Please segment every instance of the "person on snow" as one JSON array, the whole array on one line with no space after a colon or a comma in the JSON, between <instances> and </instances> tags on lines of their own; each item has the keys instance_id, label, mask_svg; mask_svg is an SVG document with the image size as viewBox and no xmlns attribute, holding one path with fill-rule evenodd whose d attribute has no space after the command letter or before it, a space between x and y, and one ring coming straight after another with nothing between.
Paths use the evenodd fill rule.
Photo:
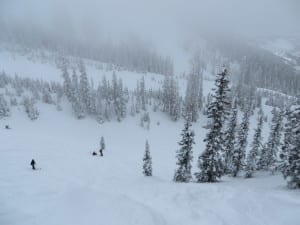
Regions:
<instances>
[{"instance_id":1,"label":"person on snow","mask_svg":"<svg viewBox=\"0 0 300 225\"><path fill-rule=\"evenodd\" d=\"M103 150L102 147L99 151L101 158L103 155Z\"/></svg>"},{"instance_id":2,"label":"person on snow","mask_svg":"<svg viewBox=\"0 0 300 225\"><path fill-rule=\"evenodd\" d=\"M92 153L93 156L96 156L97 154L94 150Z\"/></svg>"},{"instance_id":3,"label":"person on snow","mask_svg":"<svg viewBox=\"0 0 300 225\"><path fill-rule=\"evenodd\" d=\"M32 159L30 165L31 165L33 170L37 169L35 167L35 165L36 163L34 159Z\"/></svg>"}]
</instances>

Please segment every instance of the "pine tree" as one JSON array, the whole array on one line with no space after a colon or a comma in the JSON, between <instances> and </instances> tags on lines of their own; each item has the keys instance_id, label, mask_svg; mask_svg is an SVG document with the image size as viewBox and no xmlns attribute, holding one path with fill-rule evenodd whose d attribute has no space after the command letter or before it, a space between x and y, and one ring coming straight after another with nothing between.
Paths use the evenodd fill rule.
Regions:
<instances>
[{"instance_id":1,"label":"pine tree","mask_svg":"<svg viewBox=\"0 0 300 225\"><path fill-rule=\"evenodd\" d=\"M90 101L91 103L90 96L90 91L88 79L85 67L82 60L81 62L80 60L79 69L80 73L79 86L79 95L80 105L84 108L87 113L90 113Z\"/></svg>"},{"instance_id":2,"label":"pine tree","mask_svg":"<svg viewBox=\"0 0 300 225\"><path fill-rule=\"evenodd\" d=\"M162 100L163 110L163 112L168 112L170 111L169 107L170 109L170 103L169 105L170 99L170 83L171 77L169 76L165 76L163 84Z\"/></svg>"},{"instance_id":3,"label":"pine tree","mask_svg":"<svg viewBox=\"0 0 300 225\"><path fill-rule=\"evenodd\" d=\"M272 171L273 173L275 169L276 169L278 161L277 160L277 154L279 150L280 144L282 125L282 112L277 111L276 108L273 108L272 113L273 114L272 121L271 130L266 147L265 155L261 156L263 161L262 166L263 164L263 169Z\"/></svg>"},{"instance_id":4,"label":"pine tree","mask_svg":"<svg viewBox=\"0 0 300 225\"><path fill-rule=\"evenodd\" d=\"M62 111L61 100L61 98L59 94L57 94L56 97L56 103L55 101L57 111Z\"/></svg>"},{"instance_id":5,"label":"pine tree","mask_svg":"<svg viewBox=\"0 0 300 225\"><path fill-rule=\"evenodd\" d=\"M65 63L62 68L62 76L64 81L63 82L63 88L64 92L67 97L69 101L72 101L72 86L71 81L67 67L67 66Z\"/></svg>"},{"instance_id":6,"label":"pine tree","mask_svg":"<svg viewBox=\"0 0 300 225\"><path fill-rule=\"evenodd\" d=\"M73 69L73 72L71 81L71 85L72 95L73 97L77 95L78 95L78 77L75 69Z\"/></svg>"},{"instance_id":7,"label":"pine tree","mask_svg":"<svg viewBox=\"0 0 300 225\"><path fill-rule=\"evenodd\" d=\"M166 76L164 81L163 88L162 98L163 112L165 112L169 114L174 121L175 121L179 118L180 114L180 106L179 91L178 84L173 77L174 76Z\"/></svg>"},{"instance_id":8,"label":"pine tree","mask_svg":"<svg viewBox=\"0 0 300 225\"><path fill-rule=\"evenodd\" d=\"M150 116L148 112L144 112L141 116L140 123L141 127L145 128L149 130L150 129L150 125L151 121Z\"/></svg>"},{"instance_id":9,"label":"pine tree","mask_svg":"<svg viewBox=\"0 0 300 225\"><path fill-rule=\"evenodd\" d=\"M117 116L117 120L120 121L126 116L126 102L124 96L123 84L121 79L120 78L118 82L117 79L115 72L113 72L112 85L112 99L116 116Z\"/></svg>"},{"instance_id":10,"label":"pine tree","mask_svg":"<svg viewBox=\"0 0 300 225\"><path fill-rule=\"evenodd\" d=\"M174 178L173 178L175 182L189 182L192 178L191 170L192 166L191 164L193 159L193 154L192 150L194 142L194 132L190 130L191 125L190 120L188 117L185 122L184 128L182 131L181 135L182 139L181 140L178 144L179 144L180 148L177 152L177 163L176 163L178 167L175 172Z\"/></svg>"},{"instance_id":11,"label":"pine tree","mask_svg":"<svg viewBox=\"0 0 300 225\"><path fill-rule=\"evenodd\" d=\"M152 158L150 154L150 149L149 144L147 139L145 146L145 151L143 159L143 174L146 176L152 176Z\"/></svg>"},{"instance_id":12,"label":"pine tree","mask_svg":"<svg viewBox=\"0 0 300 225\"><path fill-rule=\"evenodd\" d=\"M142 110L144 110L145 112L146 108L146 94L145 81L144 77L143 77L140 83L140 86L139 95L141 99L141 106Z\"/></svg>"},{"instance_id":13,"label":"pine tree","mask_svg":"<svg viewBox=\"0 0 300 225\"><path fill-rule=\"evenodd\" d=\"M262 140L262 132L263 120L263 116L260 116L258 120L258 124L256 129L255 130L254 138L251 147L252 147L247 156L246 165L246 169L245 167L246 172L245 177L248 178L252 177L252 176L254 172L257 168L257 162L258 156L260 152L260 148L262 144L261 142Z\"/></svg>"},{"instance_id":14,"label":"pine tree","mask_svg":"<svg viewBox=\"0 0 300 225\"><path fill-rule=\"evenodd\" d=\"M198 182L215 182L223 175L224 169L221 155L225 151L223 141L224 138L222 129L226 118L228 113L227 110L229 104L227 95L229 90L228 86L229 82L227 76L227 70L225 69L220 73L218 73L215 83L216 88L214 89L214 93L212 96L212 100L208 108L208 118L212 120L210 130L204 140L206 143L206 147L203 153L199 156L198 161L198 166L201 172L197 172L195 175Z\"/></svg>"},{"instance_id":15,"label":"pine tree","mask_svg":"<svg viewBox=\"0 0 300 225\"><path fill-rule=\"evenodd\" d=\"M136 109L135 100L134 96L132 94L131 99L130 104L131 102L130 107L130 114L133 118L134 117L136 113Z\"/></svg>"},{"instance_id":16,"label":"pine tree","mask_svg":"<svg viewBox=\"0 0 300 225\"><path fill-rule=\"evenodd\" d=\"M85 113L84 108L81 103L78 99L77 97L73 103L72 102L72 106L73 112L74 114L77 119L81 119L85 117Z\"/></svg>"},{"instance_id":17,"label":"pine tree","mask_svg":"<svg viewBox=\"0 0 300 225\"><path fill-rule=\"evenodd\" d=\"M46 87L44 87L42 91L43 93L42 99L44 103L48 104L52 104L53 102L52 97L50 93L48 88Z\"/></svg>"},{"instance_id":18,"label":"pine tree","mask_svg":"<svg viewBox=\"0 0 300 225\"><path fill-rule=\"evenodd\" d=\"M224 172L227 173L231 173L232 166L232 162L234 150L236 133L237 121L237 112L238 114L237 107L237 103L238 102L234 101L231 111L231 115L229 121L228 127L226 131L225 130L224 141L225 150L224 153Z\"/></svg>"},{"instance_id":19,"label":"pine tree","mask_svg":"<svg viewBox=\"0 0 300 225\"><path fill-rule=\"evenodd\" d=\"M124 94L123 84L122 79L119 79L118 85L117 96L117 112L118 120L121 121L121 119L125 118L126 116L127 109L126 100Z\"/></svg>"},{"instance_id":20,"label":"pine tree","mask_svg":"<svg viewBox=\"0 0 300 225\"><path fill-rule=\"evenodd\" d=\"M137 82L137 86L135 92L136 101L135 104L135 112L138 113L140 112L141 107L142 103L140 102L142 102L141 97L139 93L140 93L140 82Z\"/></svg>"},{"instance_id":21,"label":"pine tree","mask_svg":"<svg viewBox=\"0 0 300 225\"><path fill-rule=\"evenodd\" d=\"M99 83L97 90L97 92L95 94L95 109L97 123L98 121L100 124L104 123L103 112L103 100L101 94L101 86Z\"/></svg>"},{"instance_id":22,"label":"pine tree","mask_svg":"<svg viewBox=\"0 0 300 225\"><path fill-rule=\"evenodd\" d=\"M23 106L24 104L25 111L30 119L31 120L36 120L38 118L39 114L38 110L37 109L34 105L34 100L32 99L27 98L29 97L24 97L23 102Z\"/></svg>"},{"instance_id":23,"label":"pine tree","mask_svg":"<svg viewBox=\"0 0 300 225\"><path fill-rule=\"evenodd\" d=\"M0 119L4 117L8 117L10 114L10 109L7 102L2 94L0 94Z\"/></svg>"},{"instance_id":24,"label":"pine tree","mask_svg":"<svg viewBox=\"0 0 300 225\"><path fill-rule=\"evenodd\" d=\"M79 88L78 77L76 73L76 72L75 68L73 71L71 85L72 95L71 93L72 99L72 101L71 99L73 113L77 119L81 119L85 117L85 112L83 103L81 101L80 92Z\"/></svg>"},{"instance_id":25,"label":"pine tree","mask_svg":"<svg viewBox=\"0 0 300 225\"><path fill-rule=\"evenodd\" d=\"M191 115L191 118L192 122L196 122L198 118L198 113L199 111L202 107L202 99L203 93L202 95L203 90L202 85L202 74L203 66L199 57L200 56L194 56L193 60L191 62L191 68L192 66L191 72L188 78L186 93L184 104L184 114L187 115Z\"/></svg>"},{"instance_id":26,"label":"pine tree","mask_svg":"<svg viewBox=\"0 0 300 225\"><path fill-rule=\"evenodd\" d=\"M4 88L5 86L9 84L9 79L5 72L3 71L1 71L0 74L0 88Z\"/></svg>"},{"instance_id":27,"label":"pine tree","mask_svg":"<svg viewBox=\"0 0 300 225\"><path fill-rule=\"evenodd\" d=\"M10 105L13 106L17 106L18 104L18 102L16 98L17 97L11 96L10 101ZM1 109L1 105L0 107ZM1 104L1 103L0 102L0 104Z\"/></svg>"},{"instance_id":28,"label":"pine tree","mask_svg":"<svg viewBox=\"0 0 300 225\"><path fill-rule=\"evenodd\" d=\"M101 103L101 105L103 108L103 113L102 113L105 119L109 121L110 120L111 110L112 92L109 81L108 82L105 76L103 76L102 79L101 85L99 85L98 91L99 95L98 99L99 98L103 99L103 106Z\"/></svg>"},{"instance_id":29,"label":"pine tree","mask_svg":"<svg viewBox=\"0 0 300 225\"><path fill-rule=\"evenodd\" d=\"M287 179L288 187L291 188L300 188L300 98L297 103L291 107L290 112L285 130L290 137L285 144L287 148L281 153L285 155L282 157L283 161L281 167L281 171L285 179Z\"/></svg>"},{"instance_id":30,"label":"pine tree","mask_svg":"<svg viewBox=\"0 0 300 225\"><path fill-rule=\"evenodd\" d=\"M178 84L179 83L175 82L172 84L176 86L173 87L173 91L172 95L173 93L172 107L170 113L171 116L173 121L177 121L179 119L181 112L181 100L179 94L179 89Z\"/></svg>"},{"instance_id":31,"label":"pine tree","mask_svg":"<svg viewBox=\"0 0 300 225\"><path fill-rule=\"evenodd\" d=\"M233 155L232 164L232 173L233 177L236 177L241 170L243 169L244 165L245 155L246 153L247 141L249 126L250 108L248 107L244 113L243 119L238 131L237 141L235 147Z\"/></svg>"},{"instance_id":32,"label":"pine tree","mask_svg":"<svg viewBox=\"0 0 300 225\"><path fill-rule=\"evenodd\" d=\"M288 153L289 152L291 148L292 134L292 130L293 124L291 123L292 121L293 114L291 110L292 105L291 107L287 107L286 111L283 116L285 117L286 121L285 126L284 124L283 132L284 136L282 145L281 146L280 159L281 161L279 166L281 171L287 157Z\"/></svg>"}]
</instances>

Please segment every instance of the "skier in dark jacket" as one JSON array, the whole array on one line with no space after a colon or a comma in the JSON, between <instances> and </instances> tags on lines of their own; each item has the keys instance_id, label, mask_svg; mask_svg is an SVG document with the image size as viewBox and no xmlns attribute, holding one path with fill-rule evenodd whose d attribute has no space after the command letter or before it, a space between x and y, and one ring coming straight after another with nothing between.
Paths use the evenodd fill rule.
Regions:
<instances>
[{"instance_id":1,"label":"skier in dark jacket","mask_svg":"<svg viewBox=\"0 0 300 225\"><path fill-rule=\"evenodd\" d=\"M103 155L103 150L102 147L99 151L101 158Z\"/></svg>"},{"instance_id":2,"label":"skier in dark jacket","mask_svg":"<svg viewBox=\"0 0 300 225\"><path fill-rule=\"evenodd\" d=\"M97 154L94 150L92 153L93 156L96 156Z\"/></svg>"},{"instance_id":3,"label":"skier in dark jacket","mask_svg":"<svg viewBox=\"0 0 300 225\"><path fill-rule=\"evenodd\" d=\"M31 165L33 170L37 169L35 167L35 165L36 163L34 159L32 159L30 165Z\"/></svg>"}]
</instances>

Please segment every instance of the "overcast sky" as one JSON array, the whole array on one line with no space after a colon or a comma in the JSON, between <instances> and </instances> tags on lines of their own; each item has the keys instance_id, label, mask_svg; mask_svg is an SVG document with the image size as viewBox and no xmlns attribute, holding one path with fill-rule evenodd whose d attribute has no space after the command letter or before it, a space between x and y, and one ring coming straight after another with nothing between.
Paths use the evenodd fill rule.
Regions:
<instances>
[{"instance_id":1,"label":"overcast sky","mask_svg":"<svg viewBox=\"0 0 300 225\"><path fill-rule=\"evenodd\" d=\"M165 42L170 39L185 38L195 34L199 31L228 32L251 37L255 36L286 35L300 34L300 0L0 0L0 20L5 21L8 27L21 26L25 29L30 29L33 27L44 32L48 33L71 36L85 40L89 40L110 37L118 39L122 39L129 35L135 35L154 42Z\"/></svg>"}]
</instances>

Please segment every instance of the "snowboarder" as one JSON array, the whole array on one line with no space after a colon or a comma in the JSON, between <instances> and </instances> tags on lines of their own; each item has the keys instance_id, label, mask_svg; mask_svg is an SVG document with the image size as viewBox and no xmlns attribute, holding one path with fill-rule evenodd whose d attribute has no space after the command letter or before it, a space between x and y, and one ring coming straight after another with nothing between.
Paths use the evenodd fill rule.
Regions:
<instances>
[{"instance_id":1,"label":"snowboarder","mask_svg":"<svg viewBox=\"0 0 300 225\"><path fill-rule=\"evenodd\" d=\"M32 159L30 164L31 164L33 170L37 169L35 167L35 165L36 163L34 159Z\"/></svg>"},{"instance_id":2,"label":"snowboarder","mask_svg":"<svg viewBox=\"0 0 300 225\"><path fill-rule=\"evenodd\" d=\"M5 125L5 129L12 129L8 126L10 125Z\"/></svg>"},{"instance_id":3,"label":"snowboarder","mask_svg":"<svg viewBox=\"0 0 300 225\"><path fill-rule=\"evenodd\" d=\"M97 154L94 150L92 153L93 156L96 156Z\"/></svg>"},{"instance_id":4,"label":"snowboarder","mask_svg":"<svg viewBox=\"0 0 300 225\"><path fill-rule=\"evenodd\" d=\"M99 151L101 158L103 155L103 150L102 147Z\"/></svg>"}]
</instances>

